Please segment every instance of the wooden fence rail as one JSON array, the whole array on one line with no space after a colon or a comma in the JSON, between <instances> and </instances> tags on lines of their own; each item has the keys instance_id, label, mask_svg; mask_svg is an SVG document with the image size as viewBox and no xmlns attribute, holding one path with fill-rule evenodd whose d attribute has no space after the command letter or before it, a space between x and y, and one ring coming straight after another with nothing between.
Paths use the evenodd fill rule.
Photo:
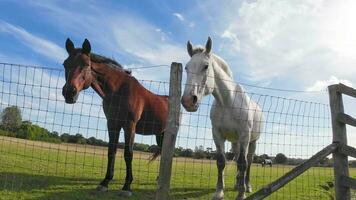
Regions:
<instances>
[{"instance_id":1,"label":"wooden fence rail","mask_svg":"<svg viewBox=\"0 0 356 200\"><path fill-rule=\"evenodd\" d=\"M275 181L266 186L250 196L246 199L253 200L259 200L268 196L279 189L292 180L300 175L307 170L312 167L331 153L333 154L334 164L335 190L335 194L336 200L350 200L351 198L350 188L356 189L356 179L351 178L349 177L348 156L356 157L356 149L347 145L346 125L356 126L356 119L344 113L344 109L342 97L342 93L350 96L356 98L356 90L343 84L336 84L328 87L329 93L329 98L331 113L333 135L333 139L332 143L306 161Z\"/></svg>"},{"instance_id":2,"label":"wooden fence rail","mask_svg":"<svg viewBox=\"0 0 356 200\"><path fill-rule=\"evenodd\" d=\"M303 163L294 168L290 171L275 181L266 186L253 194L246 199L249 200L258 200L263 199L271 194L281 188L289 182L300 175L304 172L318 163L337 149L338 145L337 143L332 143Z\"/></svg>"}]
</instances>

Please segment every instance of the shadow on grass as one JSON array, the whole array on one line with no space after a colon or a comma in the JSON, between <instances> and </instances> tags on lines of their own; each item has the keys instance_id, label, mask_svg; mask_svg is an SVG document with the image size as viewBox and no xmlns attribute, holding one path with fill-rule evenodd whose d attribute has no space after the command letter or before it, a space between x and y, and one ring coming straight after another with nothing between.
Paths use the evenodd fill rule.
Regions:
<instances>
[{"instance_id":1,"label":"shadow on grass","mask_svg":"<svg viewBox=\"0 0 356 200\"><path fill-rule=\"evenodd\" d=\"M0 193L5 192L8 198L11 199L11 195L18 195L19 193L23 195L22 199L51 200L73 200L86 199L90 200L103 199L126 199L119 196L119 185L117 181L115 181L110 185L112 189L107 192L99 192L95 190L96 186L100 180L95 178L64 177L40 175L22 173L0 172ZM212 188L174 188L170 191L172 199L194 199L211 194L216 190ZM143 186L148 189L136 188L133 192L133 196L129 199L133 200L138 199L154 199L156 186L154 182L151 184L147 183L143 183L138 187Z\"/></svg>"}]
</instances>

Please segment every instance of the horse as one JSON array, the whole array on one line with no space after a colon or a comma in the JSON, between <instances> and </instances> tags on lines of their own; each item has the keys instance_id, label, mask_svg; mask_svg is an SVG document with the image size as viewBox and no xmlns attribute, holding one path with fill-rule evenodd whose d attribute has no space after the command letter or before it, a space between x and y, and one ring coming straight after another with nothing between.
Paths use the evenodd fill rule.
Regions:
<instances>
[{"instance_id":1,"label":"horse","mask_svg":"<svg viewBox=\"0 0 356 200\"><path fill-rule=\"evenodd\" d=\"M102 98L103 109L107 120L107 125L109 137L107 170L105 178L101 181L97 188L100 191L107 191L109 182L111 181L114 175L115 156L118 146L118 142L120 130L123 129L125 142L124 149L124 158L126 165L126 175L125 182L122 188L122 195L127 197L132 195L131 184L133 180L132 169L133 149L135 133L146 135L156 135L156 141L159 148L152 156L150 161L154 160L159 155L165 130L166 120L168 116L168 96L158 95L151 92L145 88L132 76L130 71L126 70L116 61L91 52L91 46L89 41L85 39L81 48L75 48L73 42L68 38L65 45L68 55L63 64L65 69L65 83L62 90L62 94L66 103L73 104L77 101L80 91L84 90L90 87L94 89L98 95Z\"/></svg>"},{"instance_id":2,"label":"horse","mask_svg":"<svg viewBox=\"0 0 356 200\"><path fill-rule=\"evenodd\" d=\"M186 111L191 112L197 111L203 97L212 94L214 99L210 112L213 139L216 147L218 176L216 188L213 199L223 199L224 195L223 191L224 187L224 178L223 174L226 162L225 153L225 140L232 142L232 147L237 165L238 173L236 177L236 183L235 187L238 191L237 199L245 199L245 192L251 192L252 190L249 177L252 160L256 147L256 141L258 140L263 127L263 114L261 108L246 94L244 89L241 85L234 82L232 73L228 65L222 58L211 52L212 46L212 41L209 36L205 47L199 46L194 47L190 41L187 42L187 49L190 59L185 67L187 77L184 91L181 102Z\"/></svg>"}]
</instances>

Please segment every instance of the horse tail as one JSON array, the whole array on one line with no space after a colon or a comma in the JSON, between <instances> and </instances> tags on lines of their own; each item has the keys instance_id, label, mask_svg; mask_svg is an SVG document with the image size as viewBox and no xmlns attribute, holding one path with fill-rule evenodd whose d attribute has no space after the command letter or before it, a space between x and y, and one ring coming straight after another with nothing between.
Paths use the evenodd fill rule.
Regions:
<instances>
[{"instance_id":1,"label":"horse tail","mask_svg":"<svg viewBox=\"0 0 356 200\"><path fill-rule=\"evenodd\" d=\"M149 164L153 161L157 159L157 157L161 155L161 151L163 142L163 135L165 134L161 133L163 134L156 135L156 141L158 146L155 147L157 148L152 148L151 151L152 152L154 153L150 156L149 160Z\"/></svg>"}]
</instances>

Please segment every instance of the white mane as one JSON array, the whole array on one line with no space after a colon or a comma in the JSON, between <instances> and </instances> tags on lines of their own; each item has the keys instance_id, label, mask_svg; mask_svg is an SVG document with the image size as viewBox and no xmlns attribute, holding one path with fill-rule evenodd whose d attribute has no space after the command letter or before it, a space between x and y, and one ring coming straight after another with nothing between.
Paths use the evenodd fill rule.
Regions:
<instances>
[{"instance_id":1,"label":"white mane","mask_svg":"<svg viewBox=\"0 0 356 200\"><path fill-rule=\"evenodd\" d=\"M228 64L221 58L215 54L212 54L212 55L216 62L218 62L219 66L221 67L224 72L226 72L229 77L233 78L233 74Z\"/></svg>"}]
</instances>

